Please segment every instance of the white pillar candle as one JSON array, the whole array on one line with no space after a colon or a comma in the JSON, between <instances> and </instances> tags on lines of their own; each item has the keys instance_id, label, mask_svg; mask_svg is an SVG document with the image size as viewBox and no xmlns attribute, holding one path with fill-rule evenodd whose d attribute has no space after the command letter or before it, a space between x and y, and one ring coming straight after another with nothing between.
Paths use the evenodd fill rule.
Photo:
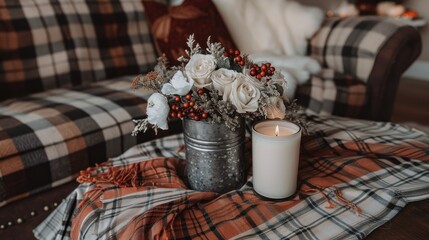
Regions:
<instances>
[{"instance_id":1,"label":"white pillar candle","mask_svg":"<svg viewBox=\"0 0 429 240\"><path fill-rule=\"evenodd\" d=\"M278 120L267 120L254 124L252 131L252 152L253 174L253 182L254 190L262 196L274 199L281 199L289 197L296 192L299 157L301 134L301 128L297 125L288 121Z\"/></svg>"}]
</instances>

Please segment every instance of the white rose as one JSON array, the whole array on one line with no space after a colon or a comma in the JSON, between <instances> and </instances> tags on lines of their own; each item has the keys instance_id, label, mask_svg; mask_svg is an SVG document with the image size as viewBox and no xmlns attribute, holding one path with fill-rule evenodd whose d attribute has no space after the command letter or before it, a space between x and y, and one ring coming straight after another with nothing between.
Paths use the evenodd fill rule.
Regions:
<instances>
[{"instance_id":1,"label":"white rose","mask_svg":"<svg viewBox=\"0 0 429 240\"><path fill-rule=\"evenodd\" d=\"M188 79L183 75L182 71L177 71L172 78L169 83L164 84L161 90L162 94L169 95L176 94L181 96L185 95L189 92L192 87L194 82L192 79Z\"/></svg>"},{"instance_id":2,"label":"white rose","mask_svg":"<svg viewBox=\"0 0 429 240\"><path fill-rule=\"evenodd\" d=\"M219 95L223 95L224 93L224 89L232 84L236 77L237 73L235 71L223 68L221 68L212 72L211 79L212 79L214 88L218 91Z\"/></svg>"},{"instance_id":3,"label":"white rose","mask_svg":"<svg viewBox=\"0 0 429 240\"><path fill-rule=\"evenodd\" d=\"M255 112L258 108L258 101L261 95L260 90L250 82L246 80L246 76L242 74L237 74L237 78L231 85L230 89L225 89L226 93L230 102L237 108L237 112L240 113L251 112Z\"/></svg>"},{"instance_id":4,"label":"white rose","mask_svg":"<svg viewBox=\"0 0 429 240\"><path fill-rule=\"evenodd\" d=\"M193 80L196 87L201 88L209 86L211 82L210 76L216 67L216 62L214 57L210 55L196 54L194 54L189 61L185 67L185 72L187 76Z\"/></svg>"},{"instance_id":5,"label":"white rose","mask_svg":"<svg viewBox=\"0 0 429 240\"><path fill-rule=\"evenodd\" d=\"M286 108L284 104L283 99L280 97L269 97L268 100L269 103L267 107L266 105L265 111L267 112L267 118L271 119L280 118L278 119L283 119L285 116Z\"/></svg>"},{"instance_id":6,"label":"white rose","mask_svg":"<svg viewBox=\"0 0 429 240\"><path fill-rule=\"evenodd\" d=\"M148 122L154 125L156 125L160 128L164 130L168 129L167 119L169 112L169 107L167 99L165 96L159 93L155 93L150 96L148 100L146 113L148 117L147 118Z\"/></svg>"}]
</instances>

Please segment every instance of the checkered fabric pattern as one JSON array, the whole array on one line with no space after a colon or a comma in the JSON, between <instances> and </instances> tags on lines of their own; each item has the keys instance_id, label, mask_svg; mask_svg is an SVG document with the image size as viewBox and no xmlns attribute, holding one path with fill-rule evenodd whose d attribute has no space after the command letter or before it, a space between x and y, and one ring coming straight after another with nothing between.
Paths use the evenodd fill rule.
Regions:
<instances>
[{"instance_id":1,"label":"checkered fabric pattern","mask_svg":"<svg viewBox=\"0 0 429 240\"><path fill-rule=\"evenodd\" d=\"M143 118L146 110L146 100L151 94L140 90L131 90L131 77L124 77L94 84L90 86L67 89L58 89L17 99L6 100L0 104L0 206L35 193L57 186L75 179L80 170L119 155L129 148L140 142L171 134L170 131L161 131L157 136L152 132L136 137L130 136L134 126L132 119ZM170 124L172 130L180 131L180 122Z\"/></svg>"},{"instance_id":2,"label":"checkered fabric pattern","mask_svg":"<svg viewBox=\"0 0 429 240\"><path fill-rule=\"evenodd\" d=\"M347 73L362 81L367 81L370 74L373 68L375 59L379 51L387 40L395 33L401 30L401 27L408 26L400 21L384 18L365 16L366 17L344 18L330 18L322 27L315 36L311 40L310 55L319 61L325 68L329 68L341 73Z\"/></svg>"},{"instance_id":3,"label":"checkered fabric pattern","mask_svg":"<svg viewBox=\"0 0 429 240\"><path fill-rule=\"evenodd\" d=\"M107 182L97 182L97 184L82 184L43 222L33 231L38 239L84 239L88 238L109 239L363 239L372 231L395 216L407 203L429 198L429 136L425 133L396 124L331 117L309 116L313 134L302 139L299 173L301 190L323 186L322 191L313 195L298 195L292 200L281 202L273 202L260 199L252 192L252 178L240 189L221 195L187 189L181 177L184 163L182 153L177 153L176 149L183 144L183 135L176 135L139 145L126 152L121 156L111 160L111 164L121 169L127 169L137 165L142 176L142 187L119 187ZM340 189L345 199L357 205L363 211L359 215L339 201L334 192L336 187ZM328 202L323 193L337 206L334 208L326 208ZM99 172L107 170L100 167Z\"/></svg>"},{"instance_id":4,"label":"checkered fabric pattern","mask_svg":"<svg viewBox=\"0 0 429 240\"><path fill-rule=\"evenodd\" d=\"M79 86L106 79L145 72L155 64L156 59L155 50L152 44L143 6L140 0L63 0L59 1L41 0L2 0L0 6L0 100L27 95L33 93L60 87Z\"/></svg>"},{"instance_id":5,"label":"checkered fabric pattern","mask_svg":"<svg viewBox=\"0 0 429 240\"><path fill-rule=\"evenodd\" d=\"M306 111L310 113L322 115L330 115L345 116L353 118L358 118L364 115L368 97L367 94L367 87L365 83L349 75L341 74L331 69L322 69L322 71L316 75L311 76L310 80L297 88L296 97L298 104L305 107Z\"/></svg>"}]
</instances>

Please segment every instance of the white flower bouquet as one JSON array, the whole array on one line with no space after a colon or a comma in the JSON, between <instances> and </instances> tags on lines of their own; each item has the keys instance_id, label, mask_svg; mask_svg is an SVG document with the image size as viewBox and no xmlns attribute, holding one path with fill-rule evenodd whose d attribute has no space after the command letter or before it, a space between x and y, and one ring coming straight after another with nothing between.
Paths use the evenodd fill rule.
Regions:
<instances>
[{"instance_id":1,"label":"white flower bouquet","mask_svg":"<svg viewBox=\"0 0 429 240\"><path fill-rule=\"evenodd\" d=\"M227 53L220 43L210 43L210 37L207 41L207 47L204 52L192 35L188 39L187 44L190 50L186 50L187 57L183 56L177 59L181 62L180 66L168 67L168 63L165 57L159 58L155 69L144 76L138 75L133 82L133 89L142 87L151 89L155 92L148 98L147 113L147 119L134 120L136 124L133 135L152 127L155 131L159 128L164 130L168 129L168 119L187 118L197 121L206 121L210 123L225 123L227 127L233 130L238 126L242 117L248 120L271 119L277 118L282 119L287 118L301 125L303 122L295 116L298 108L294 101L289 102L282 91L287 87L287 83L283 75L267 62L259 65L252 62L247 55L241 55L240 51L231 49Z\"/></svg>"}]
</instances>

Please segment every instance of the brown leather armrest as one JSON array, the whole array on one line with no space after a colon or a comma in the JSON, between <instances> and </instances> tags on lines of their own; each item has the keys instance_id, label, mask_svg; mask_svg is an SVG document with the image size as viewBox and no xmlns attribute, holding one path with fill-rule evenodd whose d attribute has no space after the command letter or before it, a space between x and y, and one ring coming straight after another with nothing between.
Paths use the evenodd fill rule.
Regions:
<instances>
[{"instance_id":1,"label":"brown leather armrest","mask_svg":"<svg viewBox=\"0 0 429 240\"><path fill-rule=\"evenodd\" d=\"M419 33L415 28L408 26L393 34L380 50L376 58L374 66L367 81L369 98L370 103L366 112L367 115L363 116L365 118L380 121L389 121L390 119L397 90L401 76L405 71L417 58L420 55L422 47L422 41Z\"/></svg>"}]
</instances>

